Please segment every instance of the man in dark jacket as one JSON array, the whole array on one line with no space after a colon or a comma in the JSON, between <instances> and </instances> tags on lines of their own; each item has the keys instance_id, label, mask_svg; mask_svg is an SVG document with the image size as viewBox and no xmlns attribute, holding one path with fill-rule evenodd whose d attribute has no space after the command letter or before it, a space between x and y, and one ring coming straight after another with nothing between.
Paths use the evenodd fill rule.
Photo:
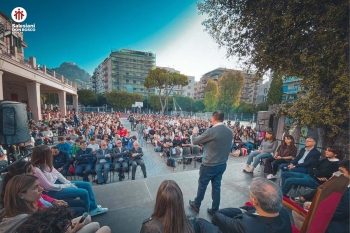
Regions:
<instances>
[{"instance_id":1,"label":"man in dark jacket","mask_svg":"<svg viewBox=\"0 0 350 233\"><path fill-rule=\"evenodd\" d=\"M315 139L311 137L307 137L305 141L305 148L301 149L298 155L292 160L290 164L281 164L279 167L283 172L286 171L294 172L307 173L309 167L310 167L314 165L319 161L321 154L315 147L316 143Z\"/></svg>"},{"instance_id":2,"label":"man in dark jacket","mask_svg":"<svg viewBox=\"0 0 350 233\"><path fill-rule=\"evenodd\" d=\"M127 152L126 148L122 146L122 144L121 140L116 140L116 146L112 151L113 163L114 169L118 172L119 180L120 181L121 181L126 178L125 177L124 173L127 171L129 162L128 161L129 157L129 153Z\"/></svg>"},{"instance_id":3,"label":"man in dark jacket","mask_svg":"<svg viewBox=\"0 0 350 233\"><path fill-rule=\"evenodd\" d=\"M96 170L97 178L98 176L97 184L105 184L108 180L108 174L110 170L112 163L112 149L108 148L108 145L106 141L104 140L102 140L100 144L100 149L98 149L96 155L97 161L95 169ZM102 171L103 169L103 173L102 175Z\"/></svg>"},{"instance_id":4,"label":"man in dark jacket","mask_svg":"<svg viewBox=\"0 0 350 233\"><path fill-rule=\"evenodd\" d=\"M69 167L71 161L68 154L62 151L61 152L57 146L53 146L51 149L53 157L53 167L63 175L66 176L68 171Z\"/></svg>"},{"instance_id":5,"label":"man in dark jacket","mask_svg":"<svg viewBox=\"0 0 350 233\"><path fill-rule=\"evenodd\" d=\"M95 165L96 157L93 153L92 149L91 148L87 148L87 142L83 139L80 143L81 149L76 152L76 162L77 160L75 171L75 175L82 176L83 176L83 180L89 182L89 181L88 177L94 165Z\"/></svg>"},{"instance_id":6,"label":"man in dark jacket","mask_svg":"<svg viewBox=\"0 0 350 233\"><path fill-rule=\"evenodd\" d=\"M278 186L274 183L262 177L258 177L253 179L249 187L250 191L250 201L253 207L229 208L221 209L214 214L212 221L223 233L229 233L233 232L238 233L268 233L272 232L277 233L291 233L292 231L289 215L282 207L282 193Z\"/></svg>"},{"instance_id":7,"label":"man in dark jacket","mask_svg":"<svg viewBox=\"0 0 350 233\"><path fill-rule=\"evenodd\" d=\"M315 189L321 184L328 180L332 175L332 174L338 170L338 163L342 158L342 152L338 147L333 146L328 148L325 153L326 158L318 162L312 166L308 168L308 174L297 172L284 172L281 174L282 184L282 191L283 195L287 195L294 185L299 185Z\"/></svg>"},{"instance_id":8,"label":"man in dark jacket","mask_svg":"<svg viewBox=\"0 0 350 233\"><path fill-rule=\"evenodd\" d=\"M142 158L144 154L143 153L142 148L140 148L138 142L136 141L133 142L133 146L129 151L130 155L129 159L129 163L132 167L132 180L135 180L135 176L137 165L139 165L140 166L144 176L144 178L147 178L146 169L144 162Z\"/></svg>"}]
</instances>

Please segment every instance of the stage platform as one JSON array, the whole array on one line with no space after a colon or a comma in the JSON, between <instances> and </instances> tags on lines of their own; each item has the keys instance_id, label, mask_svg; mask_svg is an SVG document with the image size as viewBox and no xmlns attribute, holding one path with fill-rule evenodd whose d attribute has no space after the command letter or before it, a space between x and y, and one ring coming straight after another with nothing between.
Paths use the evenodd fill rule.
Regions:
<instances>
[{"instance_id":1,"label":"stage platform","mask_svg":"<svg viewBox=\"0 0 350 233\"><path fill-rule=\"evenodd\" d=\"M189 207L188 200L192 199L196 196L198 179L199 175L199 170L187 171L152 177L144 179L130 180L97 186L93 186L97 201L97 203L109 209L108 213L98 216L92 218L93 221L98 221L101 226L106 225L112 229L112 232L129 233L135 233L140 232L142 221L147 218L152 214L158 188L162 181L169 179L177 182L183 193L186 214L193 214L198 217L204 218L210 221L211 217L206 211L208 207L211 207L211 186L209 183L199 214L197 214ZM249 196L248 187L253 177L262 175L258 168L254 174L249 174L242 172L243 163L229 164L223 176L221 190L221 201L220 208L231 207L237 207L242 206L245 202L249 200Z\"/></svg>"}]
</instances>

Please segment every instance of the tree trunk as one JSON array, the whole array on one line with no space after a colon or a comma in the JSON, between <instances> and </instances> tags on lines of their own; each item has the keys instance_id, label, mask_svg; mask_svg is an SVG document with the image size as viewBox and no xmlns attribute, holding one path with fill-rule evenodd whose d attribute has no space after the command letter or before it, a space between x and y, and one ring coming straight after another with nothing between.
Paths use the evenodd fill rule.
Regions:
<instances>
[{"instance_id":1,"label":"tree trunk","mask_svg":"<svg viewBox=\"0 0 350 233\"><path fill-rule=\"evenodd\" d=\"M163 104L161 97L161 88L159 91L159 99L161 106L161 115L164 115L164 111L166 106L167 105Z\"/></svg>"}]
</instances>

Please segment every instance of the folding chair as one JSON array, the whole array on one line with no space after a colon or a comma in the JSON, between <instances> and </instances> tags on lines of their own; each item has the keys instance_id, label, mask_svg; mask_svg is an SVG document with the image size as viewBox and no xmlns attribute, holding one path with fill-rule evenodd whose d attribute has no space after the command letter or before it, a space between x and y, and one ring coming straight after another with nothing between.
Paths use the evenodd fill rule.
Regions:
<instances>
[{"instance_id":1,"label":"folding chair","mask_svg":"<svg viewBox=\"0 0 350 233\"><path fill-rule=\"evenodd\" d=\"M192 156L194 156L195 163L194 164L195 169L196 167L196 162L198 161L195 161L199 158L203 158L203 155L200 151L200 147L198 146L192 146Z\"/></svg>"},{"instance_id":2,"label":"folding chair","mask_svg":"<svg viewBox=\"0 0 350 233\"><path fill-rule=\"evenodd\" d=\"M188 159L193 159L194 157L191 152L191 148L189 147L183 147L183 153L182 155L183 159L182 161L183 165L183 169L185 169L185 161Z\"/></svg>"}]
</instances>

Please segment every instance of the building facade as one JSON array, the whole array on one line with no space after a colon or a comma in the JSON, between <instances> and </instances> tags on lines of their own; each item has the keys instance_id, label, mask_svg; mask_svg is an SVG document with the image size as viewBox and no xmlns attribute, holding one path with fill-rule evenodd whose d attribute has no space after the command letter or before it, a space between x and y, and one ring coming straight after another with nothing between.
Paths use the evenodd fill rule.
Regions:
<instances>
[{"instance_id":1,"label":"building facade","mask_svg":"<svg viewBox=\"0 0 350 233\"><path fill-rule=\"evenodd\" d=\"M112 91L112 87L111 70L111 60L110 58L106 58L97 68L96 67L91 78L91 86L93 91L98 94L103 94L103 93Z\"/></svg>"},{"instance_id":2,"label":"building facade","mask_svg":"<svg viewBox=\"0 0 350 233\"><path fill-rule=\"evenodd\" d=\"M259 85L258 86L257 95L255 103L255 105L258 105L264 102L267 102L267 97L271 82L269 78L266 82Z\"/></svg>"},{"instance_id":3,"label":"building facade","mask_svg":"<svg viewBox=\"0 0 350 233\"><path fill-rule=\"evenodd\" d=\"M76 84L70 81L63 76L48 68L44 65L41 66L37 65L35 57L30 56L28 61L24 57L24 48L28 46L24 41L22 32L14 32L12 29L12 21L4 14L0 12L0 100L7 100L26 103L33 113L33 119L37 121L42 119L40 96L42 94L58 94L58 102L60 111L62 116L66 116L66 95L72 95L73 99L73 106L78 110L78 101L77 88Z\"/></svg>"},{"instance_id":4,"label":"building facade","mask_svg":"<svg viewBox=\"0 0 350 233\"><path fill-rule=\"evenodd\" d=\"M224 73L230 71L237 71L237 70L222 68L218 68L216 69L206 73L201 77L200 81L195 83L194 90L194 100L203 99L205 95L205 90L207 83L209 79L213 80L217 82ZM243 72L245 76L246 82L242 92L241 99L241 101L244 101L250 103L255 103L257 96L258 87L262 82L263 81L259 81L255 82L253 79L255 78L255 74L251 73Z\"/></svg>"},{"instance_id":5,"label":"building facade","mask_svg":"<svg viewBox=\"0 0 350 233\"><path fill-rule=\"evenodd\" d=\"M286 77L288 78L283 78L283 91L282 102L285 103L289 103L294 102L298 95L298 94L302 89L299 84L301 80L300 78L294 77Z\"/></svg>"},{"instance_id":6,"label":"building facade","mask_svg":"<svg viewBox=\"0 0 350 233\"><path fill-rule=\"evenodd\" d=\"M190 97L193 98L194 96L194 89L195 77L186 75L188 77L189 83L189 84L185 86L177 85L179 86L174 86L170 93L169 92L169 96L177 95ZM165 69L166 70L170 73L180 73L180 71L173 68L165 67L161 67L157 66L157 68ZM165 95L166 91L166 89L163 89L161 92L162 95ZM159 94L159 89L156 88L154 93L157 94Z\"/></svg>"}]
</instances>

